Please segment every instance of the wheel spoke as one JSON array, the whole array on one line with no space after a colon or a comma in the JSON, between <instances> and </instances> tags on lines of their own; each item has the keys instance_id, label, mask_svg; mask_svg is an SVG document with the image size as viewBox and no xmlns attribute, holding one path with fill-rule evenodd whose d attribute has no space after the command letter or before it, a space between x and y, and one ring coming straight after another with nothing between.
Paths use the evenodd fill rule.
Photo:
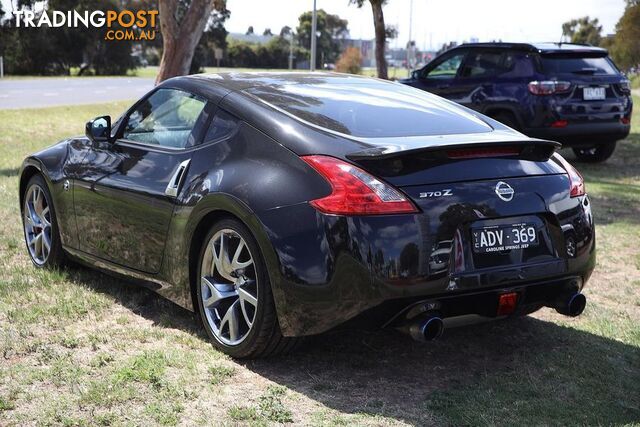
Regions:
<instances>
[{"instance_id":1,"label":"wheel spoke","mask_svg":"<svg viewBox=\"0 0 640 427\"><path fill-rule=\"evenodd\" d=\"M226 279L233 282L235 279L231 274L232 270L230 266L228 250L228 244L226 235L222 233L219 240L219 245L216 252L215 243L212 248L213 254L213 266L218 273L219 274Z\"/></svg>"},{"instance_id":2,"label":"wheel spoke","mask_svg":"<svg viewBox=\"0 0 640 427\"><path fill-rule=\"evenodd\" d=\"M246 268L252 264L253 261L250 257L248 261L240 262L239 259L243 251L246 246L244 240L240 240L240 242L237 247L231 262L231 269L234 271Z\"/></svg>"},{"instance_id":3,"label":"wheel spoke","mask_svg":"<svg viewBox=\"0 0 640 427\"><path fill-rule=\"evenodd\" d=\"M239 338L239 316L237 308L238 308L238 300L230 306L225 315L222 319L220 323L220 331L222 331L226 324L228 327L230 340L235 341Z\"/></svg>"},{"instance_id":4,"label":"wheel spoke","mask_svg":"<svg viewBox=\"0 0 640 427\"><path fill-rule=\"evenodd\" d=\"M41 258L42 256L43 248L42 250L43 245L42 242L43 238L43 234L41 231L36 237L34 240L34 251L36 258Z\"/></svg>"},{"instance_id":5,"label":"wheel spoke","mask_svg":"<svg viewBox=\"0 0 640 427\"><path fill-rule=\"evenodd\" d=\"M254 296L247 290L243 288L239 287L237 291L240 300L247 302L250 304L255 307L257 306L257 298Z\"/></svg>"},{"instance_id":6,"label":"wheel spoke","mask_svg":"<svg viewBox=\"0 0 640 427\"><path fill-rule=\"evenodd\" d=\"M46 206L42 211L39 216L39 218L44 225L49 226L51 225L49 220L45 217L49 214L49 210L50 211L48 206Z\"/></svg>"},{"instance_id":7,"label":"wheel spoke","mask_svg":"<svg viewBox=\"0 0 640 427\"><path fill-rule=\"evenodd\" d=\"M47 259L46 258L50 252L51 248L51 244L50 239L46 232L43 230L41 233L42 237L43 253L43 258Z\"/></svg>"},{"instance_id":8,"label":"wheel spoke","mask_svg":"<svg viewBox=\"0 0 640 427\"><path fill-rule=\"evenodd\" d=\"M218 305L221 300L233 297L237 297L238 295L235 290L226 291L218 289L207 277L202 277L202 284L206 286L209 290L212 295L203 301L204 307L209 308L214 308Z\"/></svg>"}]
</instances>

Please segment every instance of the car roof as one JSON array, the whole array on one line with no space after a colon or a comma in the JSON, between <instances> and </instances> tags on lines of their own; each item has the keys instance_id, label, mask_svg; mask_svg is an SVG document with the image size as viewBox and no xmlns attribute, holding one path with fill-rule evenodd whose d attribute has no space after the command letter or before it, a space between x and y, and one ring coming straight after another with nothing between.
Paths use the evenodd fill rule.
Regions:
<instances>
[{"instance_id":1,"label":"car roof","mask_svg":"<svg viewBox=\"0 0 640 427\"><path fill-rule=\"evenodd\" d=\"M606 54L608 50L598 47L585 44L548 42L538 43L519 43L497 42L490 42L488 43L466 43L458 46L453 49L468 48L499 48L521 50L544 54L549 53L566 53L577 52L602 53Z\"/></svg>"}]
</instances>

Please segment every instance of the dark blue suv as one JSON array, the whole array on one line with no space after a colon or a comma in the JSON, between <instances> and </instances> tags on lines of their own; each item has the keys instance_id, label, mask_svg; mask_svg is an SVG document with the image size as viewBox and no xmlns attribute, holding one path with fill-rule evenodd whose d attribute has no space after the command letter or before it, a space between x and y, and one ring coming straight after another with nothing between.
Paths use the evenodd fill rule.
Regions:
<instances>
[{"instance_id":1,"label":"dark blue suv","mask_svg":"<svg viewBox=\"0 0 640 427\"><path fill-rule=\"evenodd\" d=\"M555 140L572 147L579 160L590 162L605 161L613 152L617 141L626 137L630 130L632 103L629 80L620 72L602 48L572 44L545 43L541 44L477 43L462 45L443 53L421 69L414 71L409 79L400 80L405 84L431 92L476 110L530 136Z\"/></svg>"}]
</instances>

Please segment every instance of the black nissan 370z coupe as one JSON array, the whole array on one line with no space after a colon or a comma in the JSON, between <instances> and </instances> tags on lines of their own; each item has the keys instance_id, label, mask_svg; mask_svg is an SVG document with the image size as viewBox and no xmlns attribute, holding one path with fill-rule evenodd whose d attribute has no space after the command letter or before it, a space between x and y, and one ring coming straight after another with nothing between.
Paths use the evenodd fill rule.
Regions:
<instances>
[{"instance_id":1,"label":"black nissan 370z coupe","mask_svg":"<svg viewBox=\"0 0 640 427\"><path fill-rule=\"evenodd\" d=\"M262 357L290 350L302 336L317 334L348 323L401 329L419 341L437 338L451 318L498 318L527 314L546 306L572 317L581 313L586 303L582 290L595 265L595 236L590 204L581 175L556 152L559 143L529 138L485 116L431 94L396 83L333 73L233 73L180 77L165 81L137 102L112 124L107 115L86 124L86 136L67 139L25 159L20 175L20 201L27 249L36 267L57 267L69 259L134 279L198 314L214 346L234 357Z\"/></svg>"}]
</instances>

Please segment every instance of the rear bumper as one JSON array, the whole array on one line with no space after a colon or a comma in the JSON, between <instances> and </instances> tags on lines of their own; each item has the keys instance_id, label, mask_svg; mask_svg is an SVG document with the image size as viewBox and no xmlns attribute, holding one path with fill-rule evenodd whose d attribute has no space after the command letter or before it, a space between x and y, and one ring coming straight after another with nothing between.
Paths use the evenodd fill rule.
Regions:
<instances>
[{"instance_id":1,"label":"rear bumper","mask_svg":"<svg viewBox=\"0 0 640 427\"><path fill-rule=\"evenodd\" d=\"M592 123L569 122L567 126L563 128L542 127L534 128L527 128L523 129L523 133L532 137L557 141L567 145L575 146L621 140L627 137L630 131L630 125L626 125L617 120L604 122Z\"/></svg>"},{"instance_id":2,"label":"rear bumper","mask_svg":"<svg viewBox=\"0 0 640 427\"><path fill-rule=\"evenodd\" d=\"M428 201L432 211L409 215L346 217L320 214L307 203L263 212L258 216L269 236L275 258L266 260L281 328L285 336L301 336L321 333L370 311L378 313L380 321L370 325L378 326L409 305L428 299L452 301L444 316L454 315L457 309L463 314L495 312L495 294L502 289L520 289L528 295L522 304L527 303L542 285L556 287L543 293L541 301L552 297L554 292L560 292L577 277L585 284L595 265L595 236L588 197L568 198L567 176L555 177L567 193L559 192L542 177L535 191L541 195L533 197L525 192L517 194L512 203L501 203L495 196L488 200L480 189L480 184L461 184L460 190L477 196L483 203L469 203L468 209L461 205L446 205L449 201ZM495 263L483 261L484 265L475 262L471 254L465 255L466 270L452 270L450 263L456 263L451 236L460 224L473 222L479 218L521 216L537 211L547 224L549 232L544 238L553 253L514 254L510 259ZM574 256L568 256L565 248L571 238L577 249ZM517 180L509 180L515 187Z\"/></svg>"}]
</instances>

